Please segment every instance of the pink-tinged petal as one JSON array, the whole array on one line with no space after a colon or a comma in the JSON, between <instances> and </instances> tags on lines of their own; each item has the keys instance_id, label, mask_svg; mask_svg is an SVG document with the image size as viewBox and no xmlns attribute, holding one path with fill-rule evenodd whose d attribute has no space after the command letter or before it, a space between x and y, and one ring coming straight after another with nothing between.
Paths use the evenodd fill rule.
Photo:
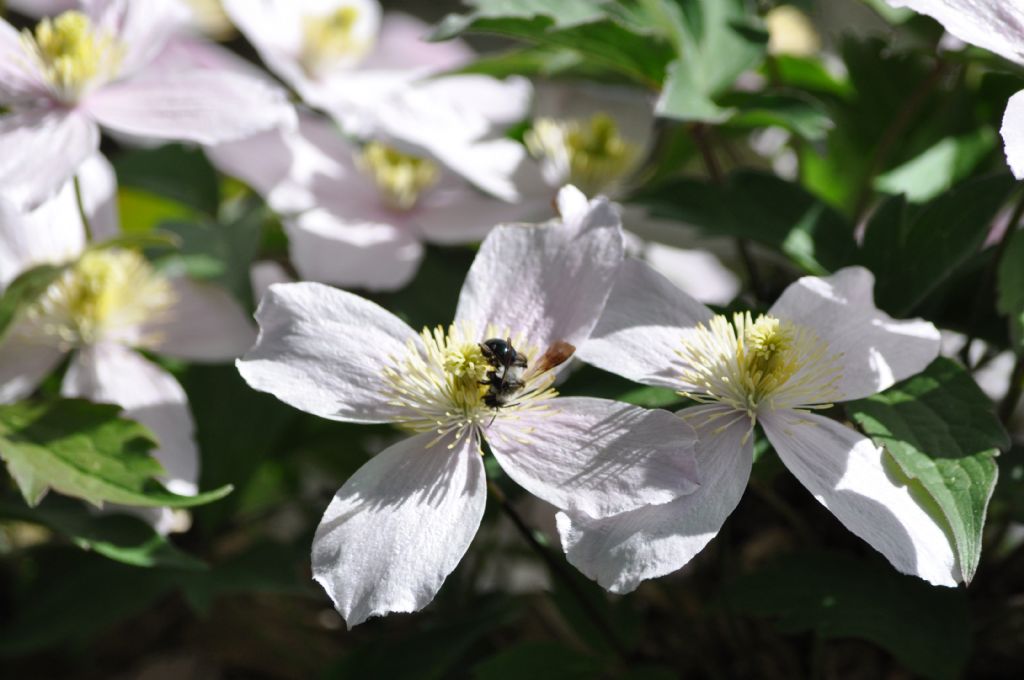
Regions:
<instances>
[{"instance_id":1,"label":"pink-tinged petal","mask_svg":"<svg viewBox=\"0 0 1024 680\"><path fill-rule=\"evenodd\" d=\"M679 389L682 385L679 352L683 345L686 330L714 316L709 309L684 293L648 265L638 260L626 259L623 263L602 317L588 339L579 349L577 355L584 361L637 382Z\"/></svg>"},{"instance_id":2,"label":"pink-tinged petal","mask_svg":"<svg viewBox=\"0 0 1024 680\"><path fill-rule=\"evenodd\" d=\"M49 94L49 88L36 62L28 56L20 32L0 17L0 107L31 102Z\"/></svg>"},{"instance_id":3,"label":"pink-tinged petal","mask_svg":"<svg viewBox=\"0 0 1024 680\"><path fill-rule=\"evenodd\" d=\"M281 91L255 78L229 71L212 72L195 70L172 74L158 73L143 75L104 87L91 95L83 105L100 124L115 131L143 137L187 141L210 145L242 138L274 127L295 125L295 112Z\"/></svg>"},{"instance_id":4,"label":"pink-tinged petal","mask_svg":"<svg viewBox=\"0 0 1024 680\"><path fill-rule=\"evenodd\" d=\"M29 396L57 365L63 356L64 352L52 344L43 342L24 322L20 322L10 329L0 346L0 404L14 402Z\"/></svg>"},{"instance_id":5,"label":"pink-tinged petal","mask_svg":"<svg viewBox=\"0 0 1024 680\"><path fill-rule=\"evenodd\" d=\"M462 41L457 39L436 43L427 42L425 38L432 31L430 26L416 18L402 12L389 12L384 15L375 48L371 53L360 65L360 70L412 70L429 69L438 71L453 69L470 61L474 55L471 49Z\"/></svg>"},{"instance_id":6,"label":"pink-tinged petal","mask_svg":"<svg viewBox=\"0 0 1024 680\"><path fill-rule=\"evenodd\" d=\"M714 538L737 505L746 487L752 467L753 441L749 418L718 406L688 408L680 414L698 431L697 460L701 485L696 491L665 504L642 508L603 519L560 513L557 518L559 532L568 561L603 587L615 593L629 593L645 580L662 576L682 568Z\"/></svg>"},{"instance_id":7,"label":"pink-tinged petal","mask_svg":"<svg viewBox=\"0 0 1024 680\"><path fill-rule=\"evenodd\" d=\"M74 174L85 160L98 151L100 133L95 123L79 113L56 110L49 111L35 110L0 115L0 189L1 194L22 208L33 208L55 194Z\"/></svg>"},{"instance_id":8,"label":"pink-tinged petal","mask_svg":"<svg viewBox=\"0 0 1024 680\"><path fill-rule=\"evenodd\" d=\"M533 494L563 510L592 517L606 517L647 505L667 503L697 489L697 470L694 457L695 433L693 427L667 411L649 410L616 401L588 398L567 397L553 399L537 409L510 410L509 414L501 414L486 430L486 438L502 469L518 484Z\"/></svg>"},{"instance_id":9,"label":"pink-tinged petal","mask_svg":"<svg viewBox=\"0 0 1024 680\"><path fill-rule=\"evenodd\" d=\"M9 202L0 197L0 290L4 289L10 282L27 269L46 263L53 264L62 263L76 257L85 248L85 235L72 186L68 182L58 195L48 200L32 211L24 212L17 209Z\"/></svg>"},{"instance_id":10,"label":"pink-tinged petal","mask_svg":"<svg viewBox=\"0 0 1024 680\"><path fill-rule=\"evenodd\" d=\"M544 348L557 341L564 341L579 347L590 334L602 312L623 257L623 238L618 212L605 198L598 198L590 203L579 224L555 221L542 225L502 225L494 229L482 244L462 288L456 315L457 321L468 321L481 330L490 325L513 334L519 333L531 343Z\"/></svg>"},{"instance_id":11,"label":"pink-tinged petal","mask_svg":"<svg viewBox=\"0 0 1024 680\"><path fill-rule=\"evenodd\" d=\"M272 285L280 283L289 283L294 282L294 278L290 275L280 263L270 260L264 260L253 263L250 269L250 283L253 294L253 298L257 303L262 299Z\"/></svg>"},{"instance_id":12,"label":"pink-tinged petal","mask_svg":"<svg viewBox=\"0 0 1024 680\"><path fill-rule=\"evenodd\" d=\"M345 421L373 423L390 422L406 412L391 403L389 383L383 374L385 368L394 364L394 358L406 356L409 342L419 344L419 338L403 321L374 303L353 294L316 283L304 282L271 286L256 312L260 333L255 346L237 363L240 373L254 389L267 392L298 409L326 418Z\"/></svg>"},{"instance_id":13,"label":"pink-tinged petal","mask_svg":"<svg viewBox=\"0 0 1024 680\"><path fill-rule=\"evenodd\" d=\"M869 396L887 388L896 382L921 371L939 355L940 333L931 323L918 319L896 321L875 307L873 299L874 276L863 267L847 267L828 277L803 277L788 287L772 307L769 313L776 317L812 329L828 346L828 355L837 356L842 373L836 385L836 393L823 398L838 401L853 400Z\"/></svg>"},{"instance_id":14,"label":"pink-tinged petal","mask_svg":"<svg viewBox=\"0 0 1024 680\"><path fill-rule=\"evenodd\" d=\"M423 247L411 230L400 225L349 217L318 209L304 213L286 225L292 261L302 278L347 287L377 291L401 289L413 278L423 257Z\"/></svg>"},{"instance_id":15,"label":"pink-tinged petal","mask_svg":"<svg viewBox=\"0 0 1024 680\"><path fill-rule=\"evenodd\" d=\"M446 438L437 442L435 433L413 436L381 452L356 472L335 495L323 517L314 538L312 554L313 577L323 587L350 628L371 617L393 612L416 612L430 603L446 578L460 562L479 527L485 507L487 488L482 459L475 438L468 436L455 443Z\"/></svg>"},{"instance_id":16,"label":"pink-tinged petal","mask_svg":"<svg viewBox=\"0 0 1024 680\"><path fill-rule=\"evenodd\" d=\"M506 139L498 139L469 143L449 143L435 141L425 145L422 139L416 142L410 142L484 192L508 202L521 200L518 179L528 159L524 147L517 142ZM399 141L412 135L390 135Z\"/></svg>"},{"instance_id":17,"label":"pink-tinged petal","mask_svg":"<svg viewBox=\"0 0 1024 680\"><path fill-rule=\"evenodd\" d=\"M442 244L456 244L480 241L498 224L522 221L551 210L550 204L542 201L507 203L487 196L465 185L444 189L435 189L422 198L416 208L412 219L427 242Z\"/></svg>"},{"instance_id":18,"label":"pink-tinged petal","mask_svg":"<svg viewBox=\"0 0 1024 680\"><path fill-rule=\"evenodd\" d=\"M77 351L65 376L61 391L63 396L89 399L94 402L116 404L122 407L124 416L142 424L152 431L160 444L153 454L165 469L162 480L178 493L195 493L199 475L198 452L194 439L194 427L185 392L173 376L135 351L114 343L103 343Z\"/></svg>"},{"instance_id":19,"label":"pink-tinged petal","mask_svg":"<svg viewBox=\"0 0 1024 680\"><path fill-rule=\"evenodd\" d=\"M1004 115L1001 128L1001 133L1004 143L1006 158L1012 172L1017 179L1024 179L1024 92L1018 92L1009 99Z\"/></svg>"},{"instance_id":20,"label":"pink-tinged petal","mask_svg":"<svg viewBox=\"0 0 1024 680\"><path fill-rule=\"evenodd\" d=\"M97 26L115 36L122 47L120 65L121 75L132 74L146 67L161 53L170 37L187 29L191 14L182 0L149 0L142 2L135 0L81 0L83 8Z\"/></svg>"},{"instance_id":21,"label":"pink-tinged petal","mask_svg":"<svg viewBox=\"0 0 1024 680\"><path fill-rule=\"evenodd\" d=\"M150 323L145 324L139 333L146 348L162 355L193 361L224 362L238 358L251 348L256 339L256 330L249 316L229 293L221 287L184 278L175 278L170 281L174 296L174 303Z\"/></svg>"},{"instance_id":22,"label":"pink-tinged petal","mask_svg":"<svg viewBox=\"0 0 1024 680\"><path fill-rule=\"evenodd\" d=\"M952 542L943 526L924 509L921 500L928 496L921 488L913 489L880 447L852 429L816 414L784 410L761 416L760 422L781 460L800 482L853 533L884 555L899 572L917 576L935 585L954 586L961 580Z\"/></svg>"},{"instance_id":23,"label":"pink-tinged petal","mask_svg":"<svg viewBox=\"0 0 1024 680\"><path fill-rule=\"evenodd\" d=\"M994 52L1012 61L1024 64L1024 7L1018 3L1005 0L888 0L894 7L907 7L937 20L951 34L961 40Z\"/></svg>"},{"instance_id":24,"label":"pink-tinged petal","mask_svg":"<svg viewBox=\"0 0 1024 680\"><path fill-rule=\"evenodd\" d=\"M68 10L76 8L79 4L78 0L8 0L6 4L8 8L30 17L42 17L55 15Z\"/></svg>"}]
</instances>

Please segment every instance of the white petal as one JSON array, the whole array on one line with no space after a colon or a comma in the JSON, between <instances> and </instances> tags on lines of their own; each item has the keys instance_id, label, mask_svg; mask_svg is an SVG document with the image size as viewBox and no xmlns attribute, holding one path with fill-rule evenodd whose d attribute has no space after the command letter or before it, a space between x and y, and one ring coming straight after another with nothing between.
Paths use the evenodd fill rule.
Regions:
<instances>
[{"instance_id":1,"label":"white petal","mask_svg":"<svg viewBox=\"0 0 1024 680\"><path fill-rule=\"evenodd\" d=\"M132 74L146 67L162 50L171 36L186 29L190 14L185 4L179 0L151 0L141 3L136 0L81 0L83 8L97 26L115 36L122 49L120 69L122 75Z\"/></svg>"},{"instance_id":2,"label":"white petal","mask_svg":"<svg viewBox=\"0 0 1024 680\"><path fill-rule=\"evenodd\" d=\"M654 102L648 93L635 88L547 82L537 87L534 108L534 118L552 118L559 121L576 121L587 122L596 114L605 114L615 121L619 135L635 148L635 162L643 160L652 137L654 122Z\"/></svg>"},{"instance_id":3,"label":"white petal","mask_svg":"<svg viewBox=\"0 0 1024 680\"><path fill-rule=\"evenodd\" d=\"M53 195L70 179L85 160L97 152L99 145L99 131L96 124L80 113L63 111L26 111L0 115L0 181L0 193L22 208L32 208Z\"/></svg>"},{"instance_id":4,"label":"white petal","mask_svg":"<svg viewBox=\"0 0 1024 680\"><path fill-rule=\"evenodd\" d=\"M523 488L561 509L594 517L614 515L645 505L667 503L696 489L697 472L694 456L696 436L691 426L667 411L644 409L624 403L602 399L567 397L553 399L537 410L509 408L511 412L497 418L486 430L487 441L504 471Z\"/></svg>"},{"instance_id":5,"label":"white petal","mask_svg":"<svg viewBox=\"0 0 1024 680\"><path fill-rule=\"evenodd\" d=\"M314 578L323 587L350 628L371 617L393 612L415 612L429 604L450 572L458 565L479 527L485 505L487 489L482 460L474 437L465 437L451 448L447 439L429 445L437 436L428 432L403 441L383 451L357 471L336 494L323 517L314 538L312 557Z\"/></svg>"},{"instance_id":6,"label":"white petal","mask_svg":"<svg viewBox=\"0 0 1024 680\"><path fill-rule=\"evenodd\" d=\"M45 16L55 15L67 10L75 8L78 4L77 0L9 0L5 3L9 8L27 16L39 18Z\"/></svg>"},{"instance_id":7,"label":"white petal","mask_svg":"<svg viewBox=\"0 0 1024 680\"><path fill-rule=\"evenodd\" d=\"M600 321L578 353L579 358L600 368L641 383L677 388L681 386L678 352L683 344L685 330L707 320L713 316L709 309L684 293L648 265L638 260L626 259L623 263Z\"/></svg>"},{"instance_id":8,"label":"white petal","mask_svg":"<svg viewBox=\"0 0 1024 680\"><path fill-rule=\"evenodd\" d=\"M0 105L12 105L20 103L28 103L48 95L49 88L35 61L28 58L21 35L18 30L2 18L0 18Z\"/></svg>"},{"instance_id":9,"label":"white petal","mask_svg":"<svg viewBox=\"0 0 1024 680\"><path fill-rule=\"evenodd\" d=\"M992 51L1012 61L1024 64L1024 7L1015 1L999 0L889 0L890 4L899 7L907 7L932 17L941 23L947 31L961 40Z\"/></svg>"},{"instance_id":10,"label":"white petal","mask_svg":"<svg viewBox=\"0 0 1024 680\"><path fill-rule=\"evenodd\" d=\"M433 70L448 70L469 62L473 57L473 51L461 40L457 39L434 43L425 40L431 31L431 26L412 16L399 12L389 12L384 15L375 49L360 65L360 70L410 70L427 68Z\"/></svg>"},{"instance_id":11,"label":"white petal","mask_svg":"<svg viewBox=\"0 0 1024 680\"><path fill-rule=\"evenodd\" d=\"M846 401L869 396L887 388L896 382L921 371L939 355L940 333L931 323L918 319L896 321L875 307L873 299L874 276L863 267L847 267L828 277L803 277L788 287L772 307L770 313L781 320L786 320L810 328L827 344L829 355L840 355L841 376L837 384L837 394L830 398L836 401Z\"/></svg>"},{"instance_id":12,"label":"white petal","mask_svg":"<svg viewBox=\"0 0 1024 680\"><path fill-rule=\"evenodd\" d=\"M195 70L172 74L154 73L107 86L94 93L84 105L101 124L115 131L143 137L187 141L203 144L214 144L239 139L276 126L295 124L295 111L280 91L255 78L231 71L212 72Z\"/></svg>"},{"instance_id":13,"label":"white petal","mask_svg":"<svg viewBox=\"0 0 1024 680\"><path fill-rule=\"evenodd\" d=\"M120 234L120 221L117 203L117 178L112 164L100 153L96 153L84 161L76 173L82 194L82 203L90 222L92 239L98 241L114 237ZM77 214L77 203L75 209Z\"/></svg>"},{"instance_id":14,"label":"white petal","mask_svg":"<svg viewBox=\"0 0 1024 680\"><path fill-rule=\"evenodd\" d=\"M0 291L23 271L44 263L56 264L67 261L77 256L85 248L85 237L72 185L68 182L58 195L46 201L32 211L24 212L17 209L9 202L0 197Z\"/></svg>"},{"instance_id":15,"label":"white petal","mask_svg":"<svg viewBox=\"0 0 1024 680\"><path fill-rule=\"evenodd\" d=\"M510 204L487 196L464 184L448 190L437 189L424 196L411 218L427 241L442 244L454 244L480 241L498 224L524 220L543 212L545 205L541 202L519 202Z\"/></svg>"},{"instance_id":16,"label":"white petal","mask_svg":"<svg viewBox=\"0 0 1024 680\"><path fill-rule=\"evenodd\" d=\"M545 225L505 225L495 228L483 243L466 278L460 296L455 319L471 321L480 330L492 324L499 332L507 328L510 334L520 333L532 343L544 348L556 341L565 341L579 347L591 332L603 309L623 256L623 239L618 213L606 199L599 198L591 202L581 226L555 221Z\"/></svg>"},{"instance_id":17,"label":"white petal","mask_svg":"<svg viewBox=\"0 0 1024 680\"><path fill-rule=\"evenodd\" d=\"M140 333L146 348L163 355L187 360L217 362L233 360L245 353L256 340L255 328L249 316L227 291L215 285L193 281L185 278L171 279L175 301L167 310L142 328Z\"/></svg>"},{"instance_id":18,"label":"white petal","mask_svg":"<svg viewBox=\"0 0 1024 680\"><path fill-rule=\"evenodd\" d=\"M408 352L408 342L419 343L418 336L402 321L374 303L353 294L316 283L303 283L272 285L257 310L256 318L261 330L256 345L237 364L241 374L254 389L270 393L296 408L330 419L369 423L390 422L405 412L389 403L388 384L382 373L384 368L393 364L393 357L404 357Z\"/></svg>"},{"instance_id":19,"label":"white petal","mask_svg":"<svg viewBox=\"0 0 1024 680\"><path fill-rule=\"evenodd\" d=\"M696 491L666 504L642 508L602 519L558 513L558 528L568 560L583 573L610 591L618 593L631 592L643 581L673 572L683 567L713 539L739 502L750 476L753 456L753 441L749 419L718 406L690 408L681 413L698 431L697 460L701 485Z\"/></svg>"},{"instance_id":20,"label":"white petal","mask_svg":"<svg viewBox=\"0 0 1024 680\"><path fill-rule=\"evenodd\" d=\"M117 344L104 343L79 350L72 361L65 376L61 391L63 396L83 398L96 402L117 404L123 408L125 417L139 422L151 430L160 444L153 454L164 467L165 474L160 478L178 493L195 493L199 475L198 452L194 439L194 427L185 392L174 377L136 352Z\"/></svg>"},{"instance_id":21,"label":"white petal","mask_svg":"<svg viewBox=\"0 0 1024 680\"><path fill-rule=\"evenodd\" d=\"M18 323L8 331L5 339L0 345L0 404L15 402L29 396L57 365L64 353L55 346L41 341L24 323Z\"/></svg>"},{"instance_id":22,"label":"white petal","mask_svg":"<svg viewBox=\"0 0 1024 680\"><path fill-rule=\"evenodd\" d=\"M961 580L952 543L943 527L918 503L917 494L926 495L920 489L913 491L899 475L898 468L888 462L885 452L854 430L816 414L781 410L761 417L761 422L768 437L782 461L804 486L851 531L885 556L898 571L920 577L935 585L954 586Z\"/></svg>"},{"instance_id":23,"label":"white petal","mask_svg":"<svg viewBox=\"0 0 1024 680\"><path fill-rule=\"evenodd\" d=\"M399 289L406 285L415 275L423 255L423 246L412 232L403 225L377 221L355 215L340 216L332 212L318 209L304 213L285 225L289 240L291 258L302 278L329 283L348 288L360 288L377 291ZM352 202L353 212L358 212L357 200Z\"/></svg>"},{"instance_id":24,"label":"white petal","mask_svg":"<svg viewBox=\"0 0 1024 680\"><path fill-rule=\"evenodd\" d=\"M1007 161L1016 179L1024 179L1024 92L1018 92L1009 99L1002 122L1001 133L1003 139Z\"/></svg>"}]
</instances>

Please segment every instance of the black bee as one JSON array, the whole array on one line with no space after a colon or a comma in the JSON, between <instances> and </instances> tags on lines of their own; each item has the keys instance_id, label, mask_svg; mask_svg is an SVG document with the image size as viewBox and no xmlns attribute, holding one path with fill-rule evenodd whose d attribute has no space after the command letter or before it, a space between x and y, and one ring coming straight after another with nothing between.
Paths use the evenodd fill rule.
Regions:
<instances>
[{"instance_id":1,"label":"black bee","mask_svg":"<svg viewBox=\"0 0 1024 680\"><path fill-rule=\"evenodd\" d=\"M487 373L485 381L480 382L489 389L484 396L484 403L491 408L499 408L508 404L514 395L526 385L521 378L523 370L527 368L527 357L515 350L511 343L511 338L506 339L492 338L480 343L481 352L492 367Z\"/></svg>"}]
</instances>

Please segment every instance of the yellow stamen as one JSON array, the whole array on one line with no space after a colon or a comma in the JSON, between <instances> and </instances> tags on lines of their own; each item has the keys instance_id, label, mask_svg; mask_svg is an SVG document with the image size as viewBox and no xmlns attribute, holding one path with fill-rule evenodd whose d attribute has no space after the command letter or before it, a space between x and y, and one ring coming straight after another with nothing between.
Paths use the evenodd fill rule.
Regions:
<instances>
[{"instance_id":1,"label":"yellow stamen","mask_svg":"<svg viewBox=\"0 0 1024 680\"><path fill-rule=\"evenodd\" d=\"M96 29L87 15L77 11L67 11L53 19L45 18L37 25L34 34L27 30L21 35L27 51L39 61L46 79L52 84L61 96L71 98L81 95L91 84L112 78L120 65L123 50L113 37Z\"/></svg>"},{"instance_id":2,"label":"yellow stamen","mask_svg":"<svg viewBox=\"0 0 1024 680\"><path fill-rule=\"evenodd\" d=\"M604 190L631 171L638 156L638 148L623 138L614 119L605 113L596 113L587 121L574 120L560 121L550 118L538 118L530 131L526 133L524 140L531 155L540 160L547 160L569 174L563 179L578 186L586 193L597 193Z\"/></svg>"},{"instance_id":3,"label":"yellow stamen","mask_svg":"<svg viewBox=\"0 0 1024 680\"><path fill-rule=\"evenodd\" d=\"M440 172L437 165L430 160L407 154L387 145L377 142L367 143L357 158L357 165L366 174L373 179L385 203L391 207L401 210L408 210L415 206L423 192L433 186L438 180Z\"/></svg>"},{"instance_id":4,"label":"yellow stamen","mask_svg":"<svg viewBox=\"0 0 1024 680\"><path fill-rule=\"evenodd\" d=\"M336 65L340 62L354 62L367 53L371 46L371 42L356 36L356 27L361 17L359 9L353 6L343 6L326 15L304 18L303 23L304 42L301 60L308 73L314 74L323 67Z\"/></svg>"}]
</instances>

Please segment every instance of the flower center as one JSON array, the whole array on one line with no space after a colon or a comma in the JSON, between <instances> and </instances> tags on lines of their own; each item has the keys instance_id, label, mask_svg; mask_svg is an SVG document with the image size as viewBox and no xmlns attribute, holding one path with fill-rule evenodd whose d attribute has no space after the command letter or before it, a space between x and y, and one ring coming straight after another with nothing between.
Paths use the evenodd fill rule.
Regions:
<instances>
[{"instance_id":1,"label":"flower center","mask_svg":"<svg viewBox=\"0 0 1024 680\"><path fill-rule=\"evenodd\" d=\"M26 29L22 35L23 44L27 52L38 60L45 77L63 99L69 100L77 99L90 85L111 79L119 68L123 52L122 48L113 36L94 27L89 17L79 11L67 11L53 19L45 18L37 25L34 34Z\"/></svg>"},{"instance_id":2,"label":"flower center","mask_svg":"<svg viewBox=\"0 0 1024 680\"><path fill-rule=\"evenodd\" d=\"M410 342L404 356L392 357L392 365L383 370L390 388L388 394L393 405L402 407L406 414L397 421L402 426L416 432L436 431L439 438L454 432L456 441L468 432L483 429L496 417L512 417L526 409L543 408L543 402L557 394L551 387L554 377L550 370L530 372L528 367L514 378L523 381L507 404L499 407L488 405L488 395L493 390L492 377L502 378L506 369L487 356L481 344L482 338L471 324L452 324L447 330L442 327L426 328L420 334L421 343ZM527 358L527 363L538 356L537 350L518 340L512 343L518 353Z\"/></svg>"},{"instance_id":3,"label":"flower center","mask_svg":"<svg viewBox=\"0 0 1024 680\"><path fill-rule=\"evenodd\" d=\"M314 74L325 67L344 64L352 65L367 53L372 45L371 41L362 38L356 33L362 15L356 6L346 5L324 15L303 17L303 30L304 38L301 62L308 73Z\"/></svg>"},{"instance_id":4,"label":"flower center","mask_svg":"<svg viewBox=\"0 0 1024 680\"><path fill-rule=\"evenodd\" d=\"M586 193L598 193L628 173L632 168L638 154L636 146L625 140L620 134L615 119L604 113L596 113L587 121L573 120L561 121L550 118L538 118L524 139L528 150L533 157L548 164L548 174L560 176L549 178L569 182L578 186Z\"/></svg>"},{"instance_id":5,"label":"flower center","mask_svg":"<svg viewBox=\"0 0 1024 680\"><path fill-rule=\"evenodd\" d=\"M374 181L383 200L388 206L399 210L406 211L414 207L423 192L433 186L439 180L439 167L430 160L404 153L390 146L377 142L371 142L366 144L357 158L357 166Z\"/></svg>"},{"instance_id":6,"label":"flower center","mask_svg":"<svg viewBox=\"0 0 1024 680\"><path fill-rule=\"evenodd\" d=\"M759 315L756 320L748 313L734 313L731 323L724 315L717 315L706 325L700 324L689 333L679 354L684 364L681 377L688 388L680 393L701 403L720 402L748 413L753 420L760 408L827 408L837 395L836 384L841 377L839 361L841 355L829 353L828 345L809 329L768 315Z\"/></svg>"},{"instance_id":7,"label":"flower center","mask_svg":"<svg viewBox=\"0 0 1024 680\"><path fill-rule=\"evenodd\" d=\"M137 252L117 249L89 251L66 270L26 312L34 328L66 345L87 345L103 339L140 340L132 336L141 324L162 313L175 302L175 296L167 279L159 273Z\"/></svg>"}]
</instances>

